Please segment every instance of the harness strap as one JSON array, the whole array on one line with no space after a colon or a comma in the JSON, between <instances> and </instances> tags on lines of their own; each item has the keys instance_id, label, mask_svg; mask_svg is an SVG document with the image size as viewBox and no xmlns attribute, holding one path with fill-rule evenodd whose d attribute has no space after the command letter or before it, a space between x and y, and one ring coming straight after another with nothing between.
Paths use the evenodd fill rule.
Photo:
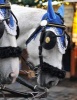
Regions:
<instances>
[{"instance_id":1,"label":"harness strap","mask_svg":"<svg viewBox=\"0 0 77 100\"><path fill-rule=\"evenodd\" d=\"M41 26L39 25L36 29L27 40L26 43L26 45L31 41L36 34L36 32L37 34L40 29L41 31Z\"/></svg>"},{"instance_id":2,"label":"harness strap","mask_svg":"<svg viewBox=\"0 0 77 100\"><path fill-rule=\"evenodd\" d=\"M20 29L18 23L18 21L16 17L12 11L10 9L11 14L12 14L16 21L17 28L16 29L17 32L16 39L18 38L20 33Z\"/></svg>"},{"instance_id":3,"label":"harness strap","mask_svg":"<svg viewBox=\"0 0 77 100\"><path fill-rule=\"evenodd\" d=\"M50 73L51 76L60 78L61 79L65 78L66 72L65 71L53 66L48 64L49 63L44 62L42 68L41 66L41 70L45 73Z\"/></svg>"},{"instance_id":4,"label":"harness strap","mask_svg":"<svg viewBox=\"0 0 77 100\"><path fill-rule=\"evenodd\" d=\"M10 9L11 8L9 3L7 4L0 4L0 8L5 8Z\"/></svg>"},{"instance_id":5,"label":"harness strap","mask_svg":"<svg viewBox=\"0 0 77 100\"><path fill-rule=\"evenodd\" d=\"M49 26L54 27L66 29L66 26L61 24L59 24L49 23L45 26L48 26L51 27Z\"/></svg>"},{"instance_id":6,"label":"harness strap","mask_svg":"<svg viewBox=\"0 0 77 100\"><path fill-rule=\"evenodd\" d=\"M35 34L39 32L39 30L43 29L41 28L43 27L39 25L36 29L27 40L26 43L26 45L34 38ZM50 27L52 27L63 28L65 31L66 27L67 26L60 24L49 23L45 26ZM62 37L60 36L64 35L64 32L63 34L56 37Z\"/></svg>"}]
</instances>

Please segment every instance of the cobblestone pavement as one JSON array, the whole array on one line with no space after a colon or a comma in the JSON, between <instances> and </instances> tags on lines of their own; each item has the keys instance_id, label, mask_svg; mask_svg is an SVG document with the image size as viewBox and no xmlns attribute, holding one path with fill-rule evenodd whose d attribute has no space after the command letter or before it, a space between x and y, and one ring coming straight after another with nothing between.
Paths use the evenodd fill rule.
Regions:
<instances>
[{"instance_id":1,"label":"cobblestone pavement","mask_svg":"<svg viewBox=\"0 0 77 100\"><path fill-rule=\"evenodd\" d=\"M72 82L68 80L65 80L61 82L56 86L52 87L49 91L49 93L47 97L45 98L39 99L42 100L77 100L77 82ZM32 100L32 99L18 98L7 98L7 100ZM16 88L14 89L20 89L20 88L24 89L28 89L26 88L21 86L19 83L19 86L17 82L15 85ZM0 100L5 100L2 98L0 98ZM36 100L40 100L38 99L33 99ZM14 87L14 85L11 86ZM10 85L9 87L11 87Z\"/></svg>"}]
</instances>

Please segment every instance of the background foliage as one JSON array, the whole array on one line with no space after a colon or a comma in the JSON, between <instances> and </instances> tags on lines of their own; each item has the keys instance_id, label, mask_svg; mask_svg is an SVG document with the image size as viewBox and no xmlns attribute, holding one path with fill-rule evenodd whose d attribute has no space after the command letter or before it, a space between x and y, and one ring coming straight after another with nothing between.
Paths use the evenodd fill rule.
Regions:
<instances>
[{"instance_id":1,"label":"background foliage","mask_svg":"<svg viewBox=\"0 0 77 100\"><path fill-rule=\"evenodd\" d=\"M10 0L11 1L11 3L14 3L14 4L20 4L25 6L25 5L29 5L29 6L41 6L42 5L42 3L46 2L46 1L48 1L48 0ZM52 0L52 1L60 1L60 0ZM62 0L61 0L62 1Z\"/></svg>"}]
</instances>

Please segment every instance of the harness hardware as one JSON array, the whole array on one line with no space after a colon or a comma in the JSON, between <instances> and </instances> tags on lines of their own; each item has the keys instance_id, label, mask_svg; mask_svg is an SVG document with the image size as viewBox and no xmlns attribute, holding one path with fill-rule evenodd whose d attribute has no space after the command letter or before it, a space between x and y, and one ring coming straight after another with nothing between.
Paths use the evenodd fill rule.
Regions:
<instances>
[{"instance_id":1,"label":"harness hardware","mask_svg":"<svg viewBox=\"0 0 77 100\"><path fill-rule=\"evenodd\" d=\"M53 26L54 27L66 29L66 27L67 26L60 24L48 23L47 26L51 26L52 27Z\"/></svg>"},{"instance_id":2,"label":"harness hardware","mask_svg":"<svg viewBox=\"0 0 77 100\"><path fill-rule=\"evenodd\" d=\"M10 9L11 7L10 8L10 3L6 3L8 4L0 4L0 8L5 8Z\"/></svg>"}]
</instances>

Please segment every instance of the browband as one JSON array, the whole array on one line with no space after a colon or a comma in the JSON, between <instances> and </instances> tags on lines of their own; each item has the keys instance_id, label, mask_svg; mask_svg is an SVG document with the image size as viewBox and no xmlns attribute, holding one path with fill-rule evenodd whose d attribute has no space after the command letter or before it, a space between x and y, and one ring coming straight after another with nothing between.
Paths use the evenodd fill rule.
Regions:
<instances>
[{"instance_id":1,"label":"browband","mask_svg":"<svg viewBox=\"0 0 77 100\"><path fill-rule=\"evenodd\" d=\"M0 8L6 8L10 9L11 8L9 3L5 4L0 4Z\"/></svg>"},{"instance_id":2,"label":"browband","mask_svg":"<svg viewBox=\"0 0 77 100\"><path fill-rule=\"evenodd\" d=\"M45 26L54 27L66 29L66 26L61 24L57 24L51 23L47 23L47 25Z\"/></svg>"}]
</instances>

